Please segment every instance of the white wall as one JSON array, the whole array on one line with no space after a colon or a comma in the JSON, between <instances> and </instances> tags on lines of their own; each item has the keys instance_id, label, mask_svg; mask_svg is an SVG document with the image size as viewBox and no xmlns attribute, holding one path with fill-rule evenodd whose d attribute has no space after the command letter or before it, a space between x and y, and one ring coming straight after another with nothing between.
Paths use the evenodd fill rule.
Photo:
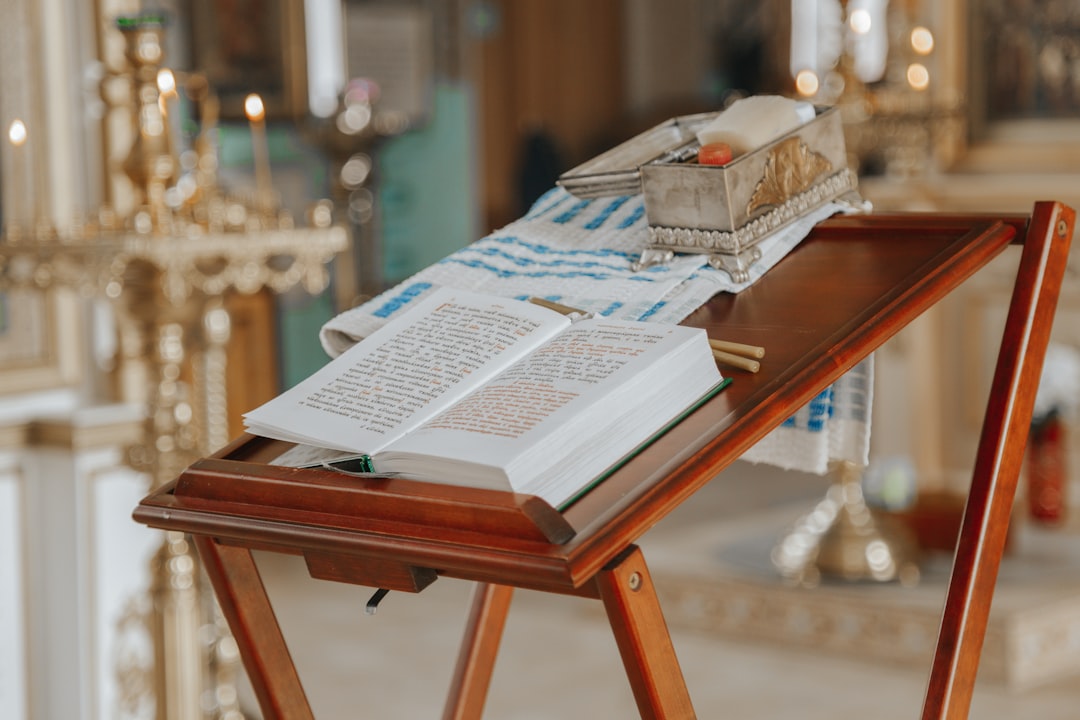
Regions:
<instances>
[{"instance_id":1,"label":"white wall","mask_svg":"<svg viewBox=\"0 0 1080 720\"><path fill-rule=\"evenodd\" d=\"M17 720L29 717L26 668L25 601L26 590L23 539L24 526L22 509L25 479L15 455L11 453L0 453L0 716Z\"/></svg>"},{"instance_id":2,"label":"white wall","mask_svg":"<svg viewBox=\"0 0 1080 720\"><path fill-rule=\"evenodd\" d=\"M116 407L74 412L69 418L48 420L49 433L41 433L42 423L37 420L2 428L4 437L27 440L22 444L14 442L0 452L0 716L7 720L127 720L155 718L151 679L153 652L147 625L151 559L161 543L161 534L131 521L131 511L148 488L149 479L123 464L124 445L139 431L141 416L136 408Z\"/></svg>"}]
</instances>

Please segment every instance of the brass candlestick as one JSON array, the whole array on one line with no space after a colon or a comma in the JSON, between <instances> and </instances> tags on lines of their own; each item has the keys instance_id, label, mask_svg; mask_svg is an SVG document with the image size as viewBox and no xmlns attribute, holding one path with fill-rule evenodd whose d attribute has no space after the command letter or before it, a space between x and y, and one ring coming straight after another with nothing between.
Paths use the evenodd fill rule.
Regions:
<instances>
[{"instance_id":1,"label":"brass candlestick","mask_svg":"<svg viewBox=\"0 0 1080 720\"><path fill-rule=\"evenodd\" d=\"M866 580L880 582L898 580L904 584L915 584L919 578L916 545L900 527L894 527L875 515L865 502L861 485L862 468L849 460L835 463L833 471L838 481L830 487L825 498L809 513L799 519L793 528L775 547L772 554L773 564L785 578L806 585L816 585L823 576L850 581Z\"/></svg>"},{"instance_id":2,"label":"brass candlestick","mask_svg":"<svg viewBox=\"0 0 1080 720\"><path fill-rule=\"evenodd\" d=\"M125 56L130 68L132 107L135 118L136 135L123 166L125 172L142 196L140 204L145 204L157 226L165 214L165 190L175 180L177 168L170 144L171 135L158 84L158 79L164 58L164 17L156 15L141 15L137 17L121 17L115 25L125 38Z\"/></svg>"}]
</instances>

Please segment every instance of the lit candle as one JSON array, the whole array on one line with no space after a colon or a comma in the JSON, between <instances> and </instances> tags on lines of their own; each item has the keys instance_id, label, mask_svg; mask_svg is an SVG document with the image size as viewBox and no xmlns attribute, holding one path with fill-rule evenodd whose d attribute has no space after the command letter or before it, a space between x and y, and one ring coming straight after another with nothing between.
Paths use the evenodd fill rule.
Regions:
<instances>
[{"instance_id":1,"label":"lit candle","mask_svg":"<svg viewBox=\"0 0 1080 720\"><path fill-rule=\"evenodd\" d=\"M928 70L925 65L918 63L911 63L908 67L906 74L907 80L911 88L917 91L922 91L928 88L930 79Z\"/></svg>"},{"instance_id":2,"label":"lit candle","mask_svg":"<svg viewBox=\"0 0 1080 720\"><path fill-rule=\"evenodd\" d=\"M178 167L177 139L179 124L179 116L174 112L178 95L176 79L174 74L169 68L163 68L158 71L156 79L159 95L159 109L162 115L163 123L163 130L166 134L167 150L172 161L173 174L175 175Z\"/></svg>"},{"instance_id":3,"label":"lit candle","mask_svg":"<svg viewBox=\"0 0 1080 720\"><path fill-rule=\"evenodd\" d=\"M934 45L934 38L932 33L927 27L917 26L911 30L910 37L910 42L914 51L920 55L928 55L933 51Z\"/></svg>"},{"instance_id":4,"label":"lit candle","mask_svg":"<svg viewBox=\"0 0 1080 720\"><path fill-rule=\"evenodd\" d=\"M869 33L873 24L872 16L869 10L865 8L860 8L852 11L849 18L849 24L853 32L860 35L865 35Z\"/></svg>"},{"instance_id":5,"label":"lit candle","mask_svg":"<svg viewBox=\"0 0 1080 720\"><path fill-rule=\"evenodd\" d=\"M796 89L801 96L806 97L812 97L817 94L819 87L819 80L816 72L808 69L803 69L798 72L795 78L795 83Z\"/></svg>"},{"instance_id":6,"label":"lit candle","mask_svg":"<svg viewBox=\"0 0 1080 720\"><path fill-rule=\"evenodd\" d=\"M26 126L21 119L16 119L11 122L8 132L8 139L13 148L12 155L12 177L8 178L12 190L9 197L13 198L12 206L9 210L11 216L7 223L9 230L19 233L27 218L27 209L24 202L26 197L24 190L29 184L25 175L25 161L23 148L27 140L28 134Z\"/></svg>"},{"instance_id":7,"label":"lit candle","mask_svg":"<svg viewBox=\"0 0 1080 720\"><path fill-rule=\"evenodd\" d=\"M262 99L259 95L252 93L245 98L244 107L250 124L256 187L256 196L259 209L268 213L272 208L272 188L269 161L269 152L265 126L265 111Z\"/></svg>"}]
</instances>

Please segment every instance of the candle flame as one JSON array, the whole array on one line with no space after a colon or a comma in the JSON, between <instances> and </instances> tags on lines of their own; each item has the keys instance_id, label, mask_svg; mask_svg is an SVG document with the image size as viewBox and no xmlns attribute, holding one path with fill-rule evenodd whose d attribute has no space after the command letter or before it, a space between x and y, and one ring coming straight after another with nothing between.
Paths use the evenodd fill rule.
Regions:
<instances>
[{"instance_id":1,"label":"candle flame","mask_svg":"<svg viewBox=\"0 0 1080 720\"><path fill-rule=\"evenodd\" d=\"M861 8L853 11L850 16L849 20L849 24L853 32L862 35L868 34L872 26L872 16L868 10Z\"/></svg>"},{"instance_id":2,"label":"candle flame","mask_svg":"<svg viewBox=\"0 0 1080 720\"><path fill-rule=\"evenodd\" d=\"M28 136L27 129L23 121L19 119L14 119L10 125L8 133L9 141L16 147L22 146L26 141Z\"/></svg>"},{"instance_id":3,"label":"candle flame","mask_svg":"<svg viewBox=\"0 0 1080 720\"><path fill-rule=\"evenodd\" d=\"M174 74L169 68L163 68L158 71L156 79L158 90L163 95L172 95L176 94L177 88L176 79Z\"/></svg>"},{"instance_id":4,"label":"candle flame","mask_svg":"<svg viewBox=\"0 0 1080 720\"><path fill-rule=\"evenodd\" d=\"M929 85L929 72L925 66L920 63L913 63L908 66L906 74L907 80L910 86L915 90L921 91L926 89Z\"/></svg>"},{"instance_id":5,"label":"candle flame","mask_svg":"<svg viewBox=\"0 0 1080 720\"><path fill-rule=\"evenodd\" d=\"M245 112L250 122L258 122L264 119L265 114L265 110L263 102L260 96L256 93L252 93L245 98L244 105Z\"/></svg>"},{"instance_id":6,"label":"candle flame","mask_svg":"<svg viewBox=\"0 0 1080 720\"><path fill-rule=\"evenodd\" d=\"M933 51L934 45L934 40L932 32L926 27L919 26L912 29L910 36L910 40L913 50L921 55L926 55Z\"/></svg>"},{"instance_id":7,"label":"candle flame","mask_svg":"<svg viewBox=\"0 0 1080 720\"><path fill-rule=\"evenodd\" d=\"M819 79L817 75L814 71L807 69L803 69L796 75L795 82L796 88L800 95L807 97L811 97L817 93L819 88Z\"/></svg>"}]
</instances>

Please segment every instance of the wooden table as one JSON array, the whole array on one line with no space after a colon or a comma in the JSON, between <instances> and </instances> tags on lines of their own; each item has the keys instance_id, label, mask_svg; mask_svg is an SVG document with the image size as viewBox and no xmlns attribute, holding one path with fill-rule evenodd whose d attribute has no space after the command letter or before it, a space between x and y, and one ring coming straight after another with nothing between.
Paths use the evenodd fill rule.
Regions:
<instances>
[{"instance_id":1,"label":"wooden table","mask_svg":"<svg viewBox=\"0 0 1080 720\"><path fill-rule=\"evenodd\" d=\"M533 497L399 480L359 479L321 470L293 470L265 464L283 448L276 442L245 436L149 495L133 513L142 524L191 533L234 635L266 719L313 717L250 551L258 549L303 555L312 577L417 593L440 576L479 582L443 718L480 718L513 587L598 598L603 602L642 718L692 718L694 712L637 539L834 380L958 286L1012 242L1024 245L994 377L922 717L959 719L967 715L1036 390L1073 231L1074 211L1057 203L1038 203L1030 217L914 215L840 217L825 222L753 287L737 295L720 294L685 321L708 329L709 335L768 347L768 353L757 375L728 370L735 382L562 514Z\"/></svg>"}]
</instances>

